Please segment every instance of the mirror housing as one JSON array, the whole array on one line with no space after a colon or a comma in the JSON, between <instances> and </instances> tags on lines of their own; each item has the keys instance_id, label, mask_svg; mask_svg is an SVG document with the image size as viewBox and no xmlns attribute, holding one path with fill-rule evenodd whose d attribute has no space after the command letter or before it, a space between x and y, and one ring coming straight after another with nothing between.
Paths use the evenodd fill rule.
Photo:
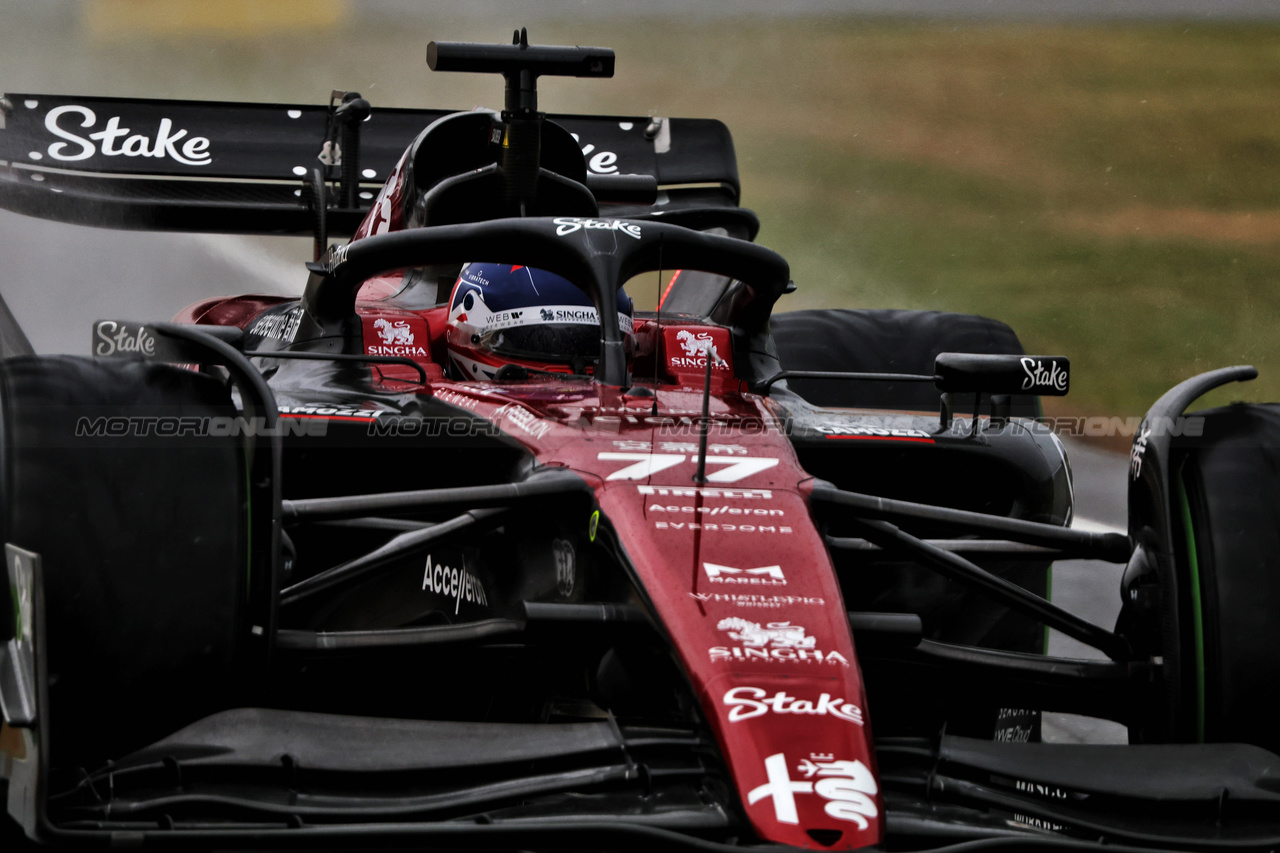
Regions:
<instances>
[{"instance_id":1,"label":"mirror housing","mask_svg":"<svg viewBox=\"0 0 1280 853\"><path fill-rule=\"evenodd\" d=\"M1046 396L1064 396L1068 393L1069 359L1064 356L1011 355L957 353L940 353L935 360L935 384L939 390L948 393L971 392L990 394L1030 394Z\"/></svg>"}]
</instances>

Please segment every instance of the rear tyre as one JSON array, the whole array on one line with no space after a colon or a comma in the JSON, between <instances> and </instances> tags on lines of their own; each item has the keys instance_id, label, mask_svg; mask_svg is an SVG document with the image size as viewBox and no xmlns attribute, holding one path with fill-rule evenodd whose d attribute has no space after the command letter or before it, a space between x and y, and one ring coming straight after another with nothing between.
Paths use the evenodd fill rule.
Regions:
<instances>
[{"instance_id":1,"label":"rear tyre","mask_svg":"<svg viewBox=\"0 0 1280 853\"><path fill-rule=\"evenodd\" d=\"M1274 693L1280 681L1280 405L1239 404L1198 413L1205 420L1201 438L1183 437L1184 456L1170 468L1174 472L1170 486L1175 532L1179 619L1183 631L1179 641L1177 690L1174 700L1174 736L1179 740L1253 743L1280 754L1280 732L1274 724Z\"/></svg>"},{"instance_id":2,"label":"rear tyre","mask_svg":"<svg viewBox=\"0 0 1280 853\"><path fill-rule=\"evenodd\" d=\"M1002 354L1026 354L1014 331L1002 322L978 316L944 311L868 310L809 310L776 314L769 320L783 370L910 373L932 375L937 355L943 352ZM851 382L795 379L787 381L790 388L808 401L823 407L856 407L938 412L940 392L930 383ZM1039 397L1020 395L1013 397L1011 414L1015 417L1039 417ZM973 394L955 395L956 411L972 411Z\"/></svg>"},{"instance_id":3,"label":"rear tyre","mask_svg":"<svg viewBox=\"0 0 1280 853\"><path fill-rule=\"evenodd\" d=\"M250 626L241 625L245 610L247 545L244 460L239 441L224 428L236 412L225 385L207 376L163 365L95 361L67 356L12 358L0 363L0 406L3 434L3 531L5 541L41 555L44 581L49 707L39 711L48 727L51 762L60 767L88 766L144 745L233 700L233 669Z\"/></svg>"},{"instance_id":4,"label":"rear tyre","mask_svg":"<svg viewBox=\"0 0 1280 853\"><path fill-rule=\"evenodd\" d=\"M774 315L770 322L782 370L795 370L933 374L936 356L943 352L1026 354L1014 331L1004 323L980 316L934 311L888 310L809 310ZM841 574L858 576L858 587L845 589L846 603L853 609L919 613L930 639L1038 654L1044 652L1044 630L1036 621L1000 606L911 562L891 565L861 566ZM963 693L963 685L942 684L927 672L905 677L901 664L863 663L875 700L877 735L935 730L944 720L950 732L1012 740L1039 740L1038 711L1004 709L980 702L965 702L962 713L942 694ZM787 387L816 406L938 412L941 394L931 383L789 379ZM1049 563L1027 562L987 566L999 575L1045 598L1049 591ZM1038 396L1013 396L1010 413L1013 417L1036 418L1041 414ZM973 410L973 394L952 395L956 412Z\"/></svg>"}]
</instances>

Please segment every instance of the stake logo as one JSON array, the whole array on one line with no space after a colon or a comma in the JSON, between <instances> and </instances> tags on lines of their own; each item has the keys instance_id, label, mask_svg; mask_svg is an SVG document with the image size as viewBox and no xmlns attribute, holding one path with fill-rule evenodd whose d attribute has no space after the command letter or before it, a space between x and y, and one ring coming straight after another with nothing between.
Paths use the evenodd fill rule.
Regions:
<instances>
[{"instance_id":1,"label":"stake logo","mask_svg":"<svg viewBox=\"0 0 1280 853\"><path fill-rule=\"evenodd\" d=\"M748 806L771 798L777 822L795 825L799 823L796 794L816 795L825 800L823 811L832 818L855 823L861 831L869 829L870 820L879 817L874 797L879 790L872 772L861 761L835 761L831 755L813 753L795 768L803 775L803 780L792 780L784 753L776 753L764 759L765 769L768 781L748 792Z\"/></svg>"},{"instance_id":2,"label":"stake logo","mask_svg":"<svg viewBox=\"0 0 1280 853\"><path fill-rule=\"evenodd\" d=\"M120 127L121 117L113 116L106 121L103 129L81 136L68 130L62 121L66 116L66 125L86 129L94 127L98 118L92 109L79 105L65 105L54 108L47 113L44 123L47 130L64 141L50 144L47 149L48 155L56 160L67 162L87 160L99 153L108 157L120 156L133 157L169 158L185 165L204 166L213 162L208 150L210 143L207 137L189 136L186 129L175 130L171 118L160 118L154 139L145 133L132 133L131 129Z\"/></svg>"},{"instance_id":3,"label":"stake logo","mask_svg":"<svg viewBox=\"0 0 1280 853\"><path fill-rule=\"evenodd\" d=\"M119 354L132 354L145 357L155 355L156 340L142 325L132 330L128 325L107 320L98 322L95 327L95 336L97 341L94 347L94 355L101 357L108 357Z\"/></svg>"},{"instance_id":4,"label":"stake logo","mask_svg":"<svg viewBox=\"0 0 1280 853\"><path fill-rule=\"evenodd\" d=\"M1141 477L1142 465L1152 432L1151 426L1144 420L1139 432L1130 448L1130 479L1135 482Z\"/></svg>"},{"instance_id":5,"label":"stake logo","mask_svg":"<svg viewBox=\"0 0 1280 853\"><path fill-rule=\"evenodd\" d=\"M552 220L557 227L556 232L557 236L567 236L582 230L602 230L618 232L637 240L641 239L641 229L638 224L616 220L603 220L563 217Z\"/></svg>"},{"instance_id":6,"label":"stake logo","mask_svg":"<svg viewBox=\"0 0 1280 853\"><path fill-rule=\"evenodd\" d=\"M733 688L724 694L722 703L729 708L728 721L735 722L755 718L769 713L780 714L813 715L831 716L860 726L864 724L862 710L855 704L845 702L843 698L834 698L828 693L822 692L817 700L803 700L780 691L769 697L766 690L757 687L744 686Z\"/></svg>"},{"instance_id":7,"label":"stake logo","mask_svg":"<svg viewBox=\"0 0 1280 853\"><path fill-rule=\"evenodd\" d=\"M615 152L606 150L596 151L596 145L592 143L582 144L579 134L573 133L573 138L579 143L584 158L588 158L588 167L591 172L599 174L613 174L619 171L617 164L618 156ZM627 130L631 129L631 123L622 123L622 129Z\"/></svg>"},{"instance_id":8,"label":"stake logo","mask_svg":"<svg viewBox=\"0 0 1280 853\"><path fill-rule=\"evenodd\" d=\"M1025 357L1020 360L1026 377L1022 384L1022 390L1027 391L1036 388L1051 388L1059 392L1066 393L1068 385L1068 371L1062 367L1057 360L1050 360L1047 368L1044 361L1031 357Z\"/></svg>"}]
</instances>

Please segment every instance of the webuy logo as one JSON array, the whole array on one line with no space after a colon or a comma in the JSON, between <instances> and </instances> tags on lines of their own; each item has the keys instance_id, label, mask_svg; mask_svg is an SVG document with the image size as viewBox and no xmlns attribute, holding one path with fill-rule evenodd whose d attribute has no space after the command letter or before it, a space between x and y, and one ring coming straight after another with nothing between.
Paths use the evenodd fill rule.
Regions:
<instances>
[{"instance_id":1,"label":"webuy logo","mask_svg":"<svg viewBox=\"0 0 1280 853\"><path fill-rule=\"evenodd\" d=\"M83 136L67 128L90 129L97 125L97 114L89 107L78 105L63 105L50 110L45 116L44 125L49 132L63 141L51 143L47 149L48 157L65 162L84 161L100 153L104 156L167 158L189 166L205 166L213 162L209 151L210 139L200 136L190 136L186 129L175 129L171 118L160 118L154 137L144 133L133 133L131 128L121 126L121 116L110 116L101 129Z\"/></svg>"},{"instance_id":2,"label":"webuy logo","mask_svg":"<svg viewBox=\"0 0 1280 853\"><path fill-rule=\"evenodd\" d=\"M769 697L767 690L756 687L742 686L731 689L723 695L722 703L728 708L728 721L735 722L754 718L770 713L784 715L808 715L831 716L860 726L864 725L863 712L857 705L825 692L821 693L817 700L805 700L789 695L784 691L778 691Z\"/></svg>"},{"instance_id":3,"label":"webuy logo","mask_svg":"<svg viewBox=\"0 0 1280 853\"><path fill-rule=\"evenodd\" d=\"M804 778L800 780L792 780L784 753L776 753L765 758L765 770L768 781L748 792L748 806L771 798L777 822L795 825L799 823L796 794L816 795L824 800L824 812L832 818L855 823L861 831L869 829L871 819L878 817L878 809L874 800L878 787L873 774L861 761L835 760L832 754L812 753L795 768Z\"/></svg>"}]
</instances>

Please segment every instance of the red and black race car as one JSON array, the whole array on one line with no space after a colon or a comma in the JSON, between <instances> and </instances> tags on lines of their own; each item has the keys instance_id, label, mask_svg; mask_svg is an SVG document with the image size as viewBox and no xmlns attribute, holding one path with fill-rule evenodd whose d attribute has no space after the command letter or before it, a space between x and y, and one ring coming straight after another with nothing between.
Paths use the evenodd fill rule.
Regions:
<instances>
[{"instance_id":1,"label":"red and black race car","mask_svg":"<svg viewBox=\"0 0 1280 853\"><path fill-rule=\"evenodd\" d=\"M1059 440L1036 423L1040 396L1067 393L1067 359L1026 354L1007 326L981 318L932 312L771 312L793 285L786 260L753 242L759 222L740 206L732 138L716 120L546 115L537 110L540 75L612 76L611 50L530 45L520 34L512 45L431 44L432 69L503 74L503 111L380 110L349 92L324 107L7 95L0 139L0 206L36 216L114 227L314 236L303 298L240 296L197 303L172 322L105 319L92 328L92 358L35 354L6 315L0 369L0 459L8 600L0 610L1 759L12 845L607 850L667 846L696 850L1015 847L1229 849L1280 845L1280 735L1268 712L1280 665L1277 409L1251 405L1183 415L1204 391L1255 373L1232 367L1187 380L1153 406L1132 449L1129 535L1074 530L1071 472ZM1070 556L1125 563L1120 622L1107 631L1046 600L1050 563ZM1040 712L1067 711L1125 723L1130 745L1039 743ZM1099 650L1096 661L1046 656L1046 625ZM666 288L655 312L629 310L635 282ZM528 277L525 303L503 303L493 294L510 278Z\"/></svg>"}]
</instances>

